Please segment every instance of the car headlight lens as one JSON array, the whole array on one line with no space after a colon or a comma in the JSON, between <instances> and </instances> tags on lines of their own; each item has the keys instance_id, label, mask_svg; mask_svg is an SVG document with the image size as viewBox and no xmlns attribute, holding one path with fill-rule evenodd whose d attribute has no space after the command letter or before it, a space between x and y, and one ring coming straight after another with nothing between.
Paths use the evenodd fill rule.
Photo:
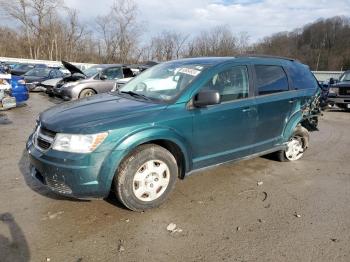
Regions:
<instances>
[{"instance_id":1,"label":"car headlight lens","mask_svg":"<svg viewBox=\"0 0 350 262\"><path fill-rule=\"evenodd\" d=\"M60 133L56 134L55 140L53 145L52 148L54 150L75 153L90 153L94 151L105 139L108 135L108 134L109 133L105 132L103 133L84 135L66 134Z\"/></svg>"},{"instance_id":2,"label":"car headlight lens","mask_svg":"<svg viewBox=\"0 0 350 262\"><path fill-rule=\"evenodd\" d=\"M25 80L18 80L18 84L24 85L25 84L26 84Z\"/></svg>"},{"instance_id":3,"label":"car headlight lens","mask_svg":"<svg viewBox=\"0 0 350 262\"><path fill-rule=\"evenodd\" d=\"M63 88L67 87L71 87L77 85L77 82L69 82L65 84L64 83Z\"/></svg>"},{"instance_id":4,"label":"car headlight lens","mask_svg":"<svg viewBox=\"0 0 350 262\"><path fill-rule=\"evenodd\" d=\"M329 88L329 94L335 94L335 95L339 94L339 89L337 88Z\"/></svg>"}]
</instances>

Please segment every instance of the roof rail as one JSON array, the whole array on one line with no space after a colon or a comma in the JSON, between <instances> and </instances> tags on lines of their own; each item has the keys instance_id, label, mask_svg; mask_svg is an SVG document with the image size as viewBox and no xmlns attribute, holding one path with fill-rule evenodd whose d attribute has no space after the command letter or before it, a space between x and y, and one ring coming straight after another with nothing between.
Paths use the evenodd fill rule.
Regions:
<instances>
[{"instance_id":1,"label":"roof rail","mask_svg":"<svg viewBox=\"0 0 350 262\"><path fill-rule=\"evenodd\" d=\"M234 56L237 57L249 57L264 58L268 58L281 59L291 61L299 61L296 59L286 57L270 55L256 54L241 54L243 55Z\"/></svg>"}]
</instances>

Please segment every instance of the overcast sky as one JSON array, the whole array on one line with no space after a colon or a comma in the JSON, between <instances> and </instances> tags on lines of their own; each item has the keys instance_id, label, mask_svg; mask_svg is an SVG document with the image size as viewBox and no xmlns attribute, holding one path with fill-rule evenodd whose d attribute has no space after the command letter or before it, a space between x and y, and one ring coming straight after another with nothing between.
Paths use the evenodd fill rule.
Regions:
<instances>
[{"instance_id":1,"label":"overcast sky","mask_svg":"<svg viewBox=\"0 0 350 262\"><path fill-rule=\"evenodd\" d=\"M146 31L144 33L146 37L157 34L163 30L171 30L193 35L201 31L218 25L227 24L235 32L239 32L244 31L248 33L252 41L256 41L274 33L282 31L290 31L321 18L325 18L340 15L345 15L350 16L350 0L239 0L135 0L139 9L139 21L145 23L145 27ZM106 14L114 0L65 0L66 5L77 9L80 13L81 20L92 25L94 18L98 15Z\"/></svg>"}]
</instances>

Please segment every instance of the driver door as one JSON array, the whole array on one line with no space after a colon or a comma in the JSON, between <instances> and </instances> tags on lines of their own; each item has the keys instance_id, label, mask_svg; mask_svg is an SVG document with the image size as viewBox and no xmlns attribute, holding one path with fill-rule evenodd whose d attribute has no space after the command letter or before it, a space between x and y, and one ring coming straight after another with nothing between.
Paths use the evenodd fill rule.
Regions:
<instances>
[{"instance_id":1,"label":"driver door","mask_svg":"<svg viewBox=\"0 0 350 262\"><path fill-rule=\"evenodd\" d=\"M213 89L220 93L221 100L220 104L208 106L204 108L195 108L193 111L193 136L192 145L194 154L193 165L194 169L200 168L219 163L246 156L252 153L251 147L255 133L257 117L255 102L251 88L250 74L247 66L243 65L235 66L231 65L220 70L200 89Z\"/></svg>"},{"instance_id":2,"label":"driver door","mask_svg":"<svg viewBox=\"0 0 350 262\"><path fill-rule=\"evenodd\" d=\"M96 83L99 87L99 92L108 92L112 90L117 79L122 78L123 78L123 74L122 69L121 67L111 67L113 68L108 68L102 71L100 75L102 76L103 75L107 77L105 80L102 80L98 82L100 83Z\"/></svg>"}]
</instances>

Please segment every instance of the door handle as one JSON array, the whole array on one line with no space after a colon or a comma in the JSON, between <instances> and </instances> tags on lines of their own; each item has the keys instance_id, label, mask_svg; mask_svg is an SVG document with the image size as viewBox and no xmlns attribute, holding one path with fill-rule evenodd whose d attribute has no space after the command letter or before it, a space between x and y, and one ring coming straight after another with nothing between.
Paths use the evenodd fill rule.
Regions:
<instances>
[{"instance_id":1,"label":"door handle","mask_svg":"<svg viewBox=\"0 0 350 262\"><path fill-rule=\"evenodd\" d=\"M293 99L292 99L287 102L291 104L292 104L296 101Z\"/></svg>"},{"instance_id":2,"label":"door handle","mask_svg":"<svg viewBox=\"0 0 350 262\"><path fill-rule=\"evenodd\" d=\"M244 109L243 107L242 112L249 112L253 110L253 108L249 107L245 108Z\"/></svg>"}]
</instances>

